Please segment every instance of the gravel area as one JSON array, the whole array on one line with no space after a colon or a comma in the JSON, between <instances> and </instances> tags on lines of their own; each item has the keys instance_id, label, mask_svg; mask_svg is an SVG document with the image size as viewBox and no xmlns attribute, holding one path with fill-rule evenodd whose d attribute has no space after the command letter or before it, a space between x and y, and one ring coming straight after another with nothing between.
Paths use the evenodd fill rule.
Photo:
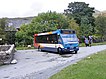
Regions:
<instances>
[{"instance_id":1,"label":"gravel area","mask_svg":"<svg viewBox=\"0 0 106 79\"><path fill-rule=\"evenodd\" d=\"M0 66L0 79L47 79L51 76L59 71L65 67L69 65L74 64L84 58L92 54L106 49L106 45L102 45L100 46L84 47L80 47L80 49L78 53L79 54L73 54L61 55L63 56L56 54L44 52L39 52L35 49L31 50L19 50L15 53L15 57L13 58L17 59L18 63L17 64L13 64Z\"/></svg>"}]
</instances>

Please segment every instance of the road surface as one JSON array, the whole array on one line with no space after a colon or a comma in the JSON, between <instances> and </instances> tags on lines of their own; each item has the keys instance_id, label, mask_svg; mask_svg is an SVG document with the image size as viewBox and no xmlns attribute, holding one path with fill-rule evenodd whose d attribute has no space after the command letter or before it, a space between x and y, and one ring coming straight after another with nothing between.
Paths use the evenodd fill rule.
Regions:
<instances>
[{"instance_id":1,"label":"road surface","mask_svg":"<svg viewBox=\"0 0 106 79\"><path fill-rule=\"evenodd\" d=\"M80 49L78 53L79 54L73 54L61 55L45 52L39 52L35 49L31 50L19 50L15 53L15 57L14 58L18 60L18 63L16 64L12 64L8 65L0 66L0 79L47 79L51 76L59 71L65 67L69 65L74 64L84 58L92 54L106 49L106 45L102 45L100 46L84 47L80 47Z\"/></svg>"}]
</instances>

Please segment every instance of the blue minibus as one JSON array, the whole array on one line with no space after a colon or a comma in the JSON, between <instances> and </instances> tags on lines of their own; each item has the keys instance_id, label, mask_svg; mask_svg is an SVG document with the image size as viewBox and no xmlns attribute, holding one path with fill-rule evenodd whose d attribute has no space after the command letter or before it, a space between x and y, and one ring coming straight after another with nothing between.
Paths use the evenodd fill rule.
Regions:
<instances>
[{"instance_id":1,"label":"blue minibus","mask_svg":"<svg viewBox=\"0 0 106 79\"><path fill-rule=\"evenodd\" d=\"M76 34L74 30L64 29L57 29L59 30L48 32L36 34L34 36L34 47L38 49L39 50L44 51L59 52L57 53L62 54L66 52L70 52L71 53L72 52L77 53L79 49L79 42Z\"/></svg>"}]
</instances>

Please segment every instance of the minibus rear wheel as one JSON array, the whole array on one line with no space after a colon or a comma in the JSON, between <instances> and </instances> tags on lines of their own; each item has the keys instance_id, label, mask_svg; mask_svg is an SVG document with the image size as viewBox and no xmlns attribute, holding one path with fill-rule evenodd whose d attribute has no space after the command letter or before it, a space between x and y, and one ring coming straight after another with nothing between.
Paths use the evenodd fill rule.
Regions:
<instances>
[{"instance_id":1,"label":"minibus rear wheel","mask_svg":"<svg viewBox=\"0 0 106 79\"><path fill-rule=\"evenodd\" d=\"M38 51L41 51L41 49L39 45L38 47Z\"/></svg>"}]
</instances>

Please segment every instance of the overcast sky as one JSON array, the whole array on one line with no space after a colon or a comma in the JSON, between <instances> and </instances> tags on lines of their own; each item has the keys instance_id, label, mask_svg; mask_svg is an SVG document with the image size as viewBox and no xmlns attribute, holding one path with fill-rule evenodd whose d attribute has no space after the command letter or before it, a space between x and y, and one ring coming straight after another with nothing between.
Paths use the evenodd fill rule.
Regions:
<instances>
[{"instance_id":1,"label":"overcast sky","mask_svg":"<svg viewBox=\"0 0 106 79\"><path fill-rule=\"evenodd\" d=\"M81 2L85 2L89 4L91 6L89 7L94 7L98 10L101 11L106 10L106 1L104 0L0 0L0 18L3 17L7 17L11 18L18 17L26 17L33 16L37 16L38 13L45 12L49 11L49 10L58 12L61 13L59 12L64 12L64 9L67 9L68 3L74 2L76 1Z\"/></svg>"}]
</instances>

